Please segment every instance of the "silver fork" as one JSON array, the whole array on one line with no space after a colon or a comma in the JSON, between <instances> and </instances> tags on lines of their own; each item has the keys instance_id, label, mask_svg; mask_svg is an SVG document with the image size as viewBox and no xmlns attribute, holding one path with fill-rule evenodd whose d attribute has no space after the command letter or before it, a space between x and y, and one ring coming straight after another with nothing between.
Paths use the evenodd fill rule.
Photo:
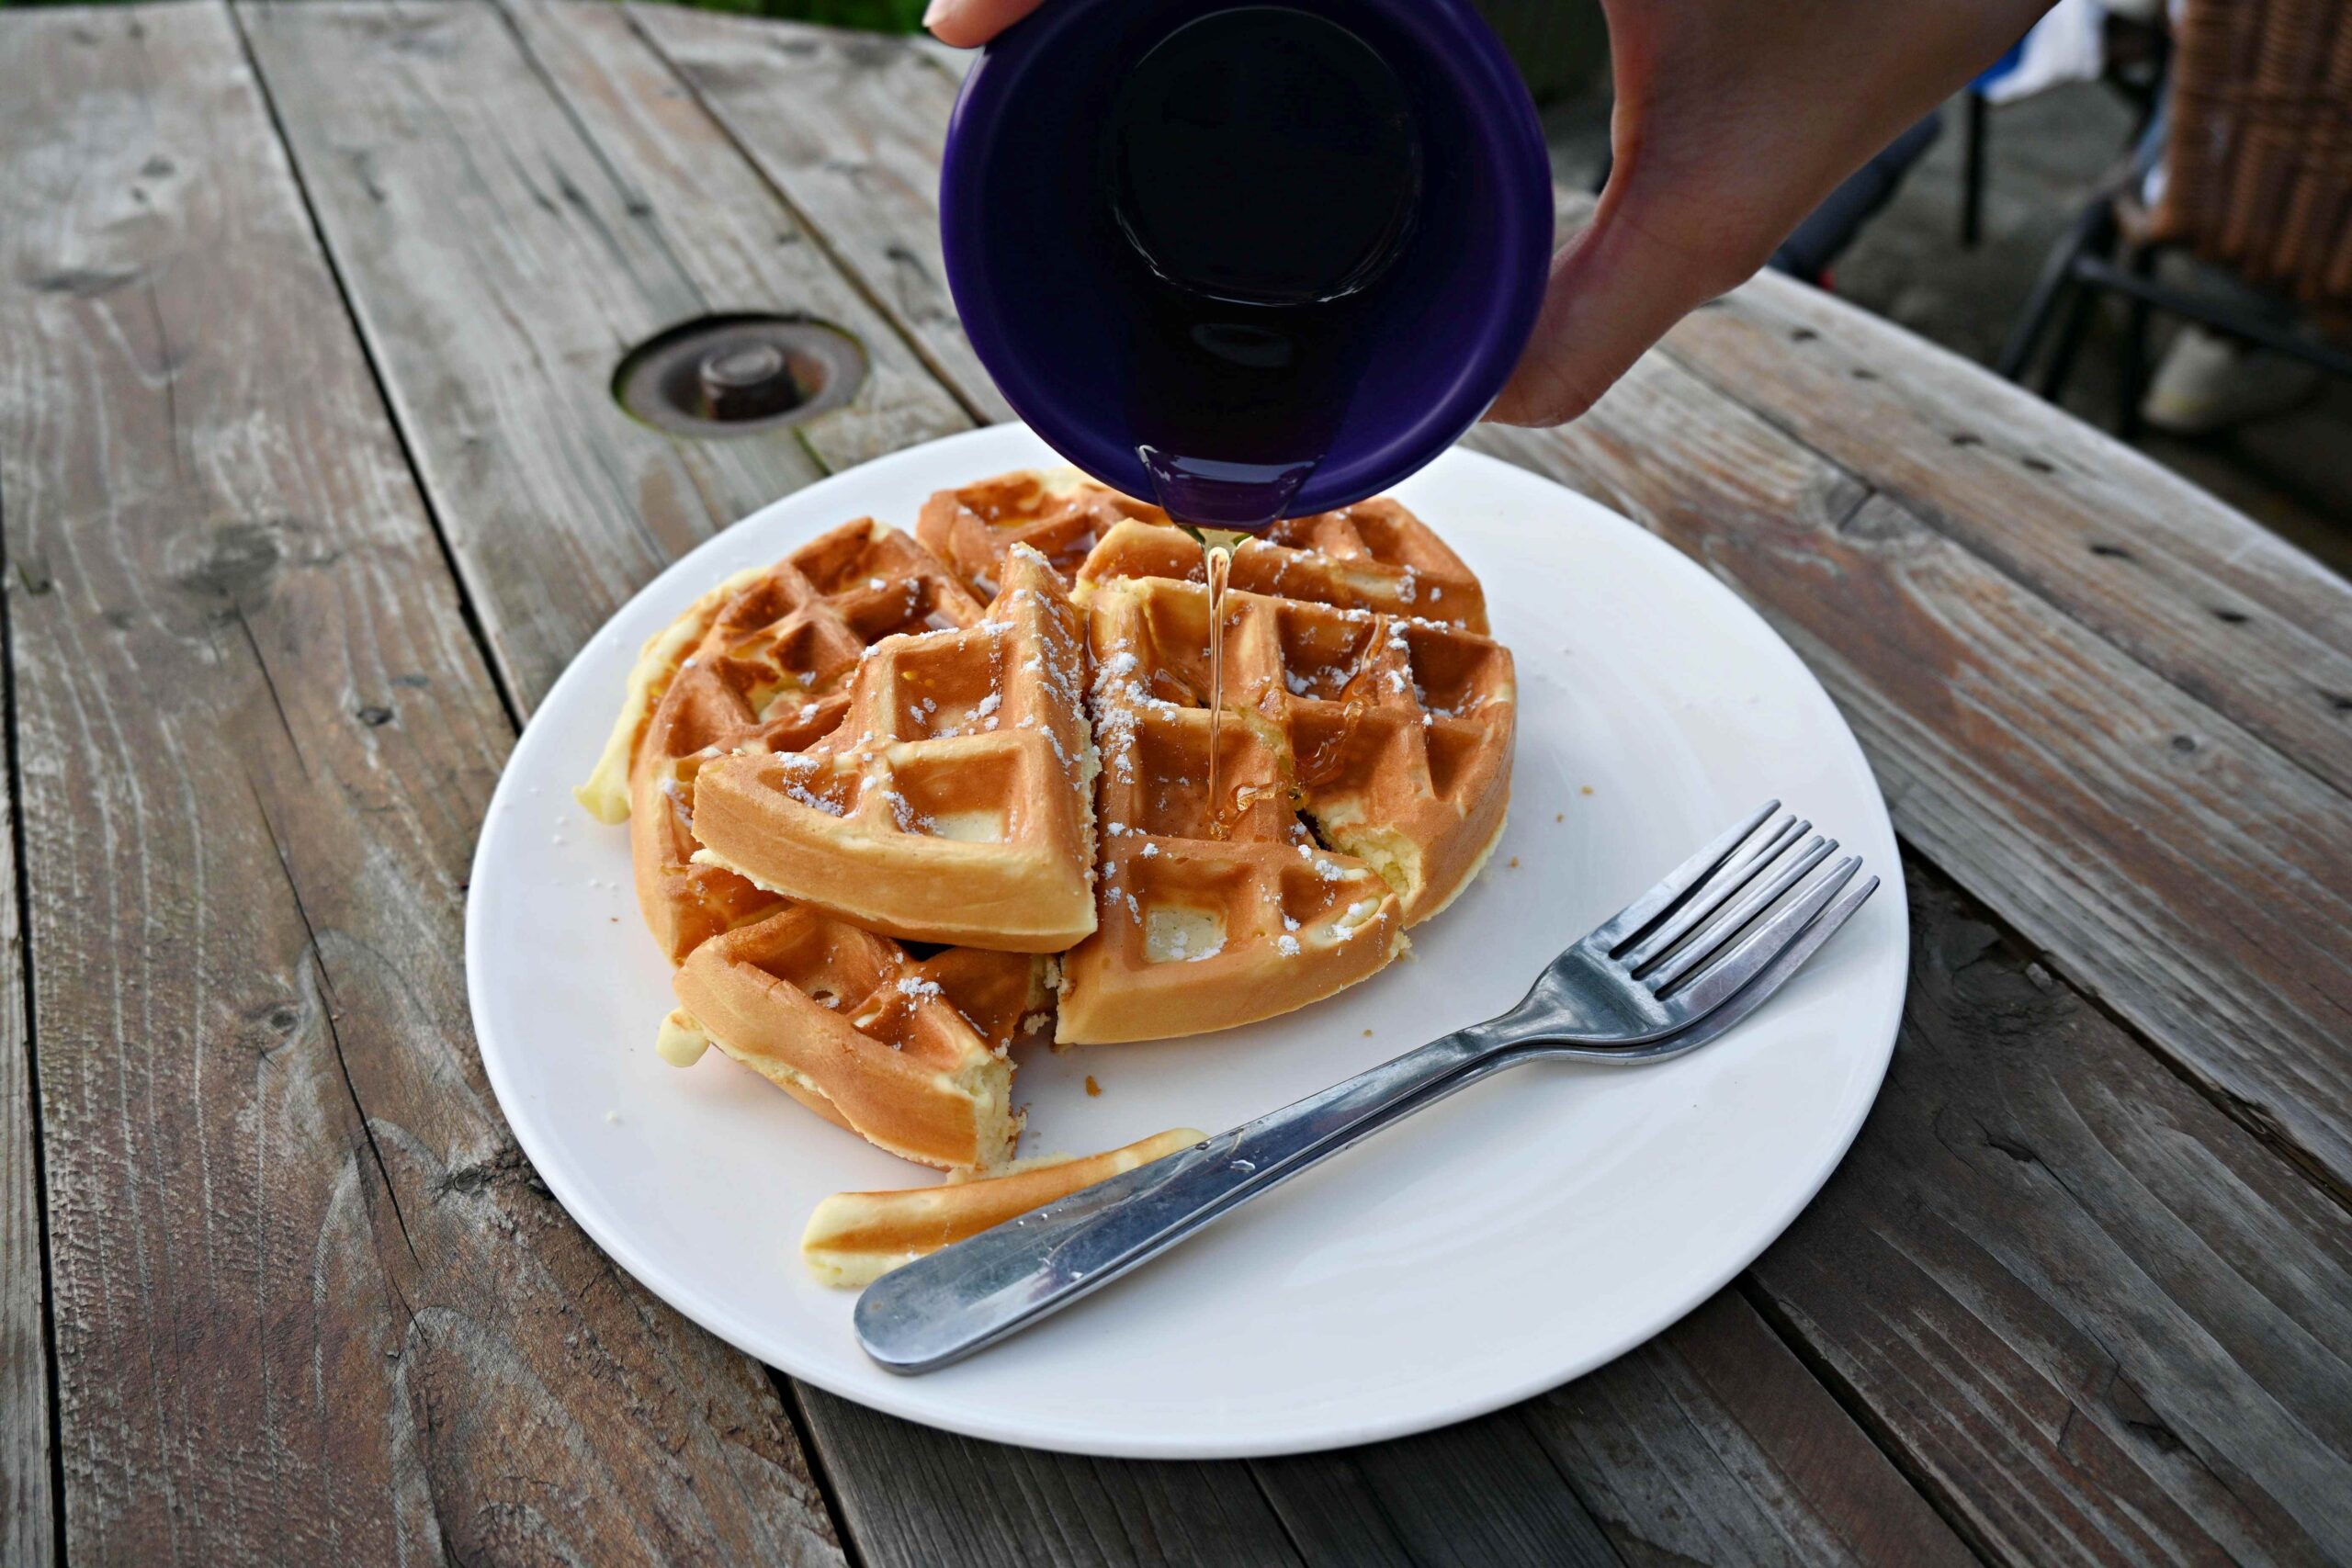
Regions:
<instances>
[{"instance_id":1,"label":"silver fork","mask_svg":"<svg viewBox=\"0 0 2352 1568\"><path fill-rule=\"evenodd\" d=\"M1655 886L1550 963L1517 1006L1264 1116L892 1271L866 1289L854 1314L860 1343L886 1370L912 1375L947 1365L1045 1316L1166 1250L1233 1209L1362 1138L1505 1067L1544 1057L1631 1065L1671 1059L1719 1038L1776 991L1870 897L1879 879L1853 880L1861 862L1851 856L1814 875L1837 847L1792 815L1776 818L1773 800L1700 850Z\"/></svg>"}]
</instances>

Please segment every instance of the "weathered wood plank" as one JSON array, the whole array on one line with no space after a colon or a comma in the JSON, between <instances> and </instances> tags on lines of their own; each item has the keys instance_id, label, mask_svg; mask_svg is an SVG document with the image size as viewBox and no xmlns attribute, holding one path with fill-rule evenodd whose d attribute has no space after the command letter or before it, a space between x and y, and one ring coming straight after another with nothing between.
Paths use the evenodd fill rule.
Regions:
<instances>
[{"instance_id":1,"label":"weathered wood plank","mask_svg":"<svg viewBox=\"0 0 2352 1568\"><path fill-rule=\"evenodd\" d=\"M647 202L667 246L715 309L750 308L815 315L854 333L873 358L873 378L856 400L796 427L795 437L831 473L972 423L912 348L821 253L823 247L751 166L671 68L634 32L624 10L606 0L496 0L529 59L623 187ZM688 454L710 443L681 442Z\"/></svg>"},{"instance_id":2,"label":"weathered wood plank","mask_svg":"<svg viewBox=\"0 0 2352 1568\"><path fill-rule=\"evenodd\" d=\"M1647 1345L1523 1406L1527 1418L1628 1563L1746 1565L1895 1562L1960 1568L1975 1561L1968 1550L1733 1288L1726 1290Z\"/></svg>"},{"instance_id":3,"label":"weathered wood plank","mask_svg":"<svg viewBox=\"0 0 2352 1568\"><path fill-rule=\"evenodd\" d=\"M1959 1565L1974 1561L1965 1547L1735 1290L1726 1290L1665 1334L1595 1372L1495 1416L1410 1439L1338 1452L1252 1461L1261 1484L1309 1562L1342 1564L1503 1562L1763 1564L1903 1562Z\"/></svg>"},{"instance_id":4,"label":"weathered wood plank","mask_svg":"<svg viewBox=\"0 0 2352 1568\"><path fill-rule=\"evenodd\" d=\"M498 10L481 0L430 4L254 5L240 13L315 212L471 596L517 701L535 703L580 643L661 566L757 505L826 472L970 422L882 318L871 310L608 6L583 6L555 22L528 7L515 17L545 48L535 62ZM636 423L614 401L609 381L624 350L663 328L709 313L747 309L808 311L848 328L867 346L873 373L854 405L800 425L712 442L675 438Z\"/></svg>"},{"instance_id":5,"label":"weathered wood plank","mask_svg":"<svg viewBox=\"0 0 2352 1568\"><path fill-rule=\"evenodd\" d=\"M34 1119L36 1091L25 991L25 951L17 894L13 742L0 737L0 1562L33 1568L56 1561L50 1342L46 1325L47 1274ZM0 514L8 498L0 492Z\"/></svg>"},{"instance_id":6,"label":"weathered wood plank","mask_svg":"<svg viewBox=\"0 0 2352 1568\"><path fill-rule=\"evenodd\" d=\"M1902 1040L1878 1105L1839 1172L1753 1272L1779 1315L1827 1362L1992 1554L2009 1562L2345 1562L2352 1550L2352 1221L2034 961L2012 950L1939 876L1914 879L1915 965Z\"/></svg>"},{"instance_id":7,"label":"weathered wood plank","mask_svg":"<svg viewBox=\"0 0 2352 1568\"><path fill-rule=\"evenodd\" d=\"M865 1561L877 1568L927 1568L945 1562L978 1568L1054 1568L1077 1564L1184 1565L1295 1564L1300 1560L1275 1517L1239 1462L1195 1463L1093 1460L1017 1449L960 1438L884 1416L802 1385L798 1392L822 1461L840 1495L845 1523Z\"/></svg>"},{"instance_id":8,"label":"weathered wood plank","mask_svg":"<svg viewBox=\"0 0 2352 1568\"><path fill-rule=\"evenodd\" d=\"M93 1561L842 1561L780 1405L758 1369L670 1315L591 1247L537 1185L502 1126L470 1044L459 955L464 879L474 830L512 736L225 9L198 4L14 15L0 63L0 504L5 507L35 987L70 1551Z\"/></svg>"},{"instance_id":9,"label":"weathered wood plank","mask_svg":"<svg viewBox=\"0 0 2352 1568\"><path fill-rule=\"evenodd\" d=\"M1992 566L1707 387L1668 359L1652 355L1578 423L1558 432L1485 431L1476 442L1600 496L1707 564L1766 613L1837 696L1876 767L1899 829L1912 844L2048 952L2055 967L2120 1014L2240 1114L2352 1192L2352 848L2342 795Z\"/></svg>"},{"instance_id":10,"label":"weathered wood plank","mask_svg":"<svg viewBox=\"0 0 2352 1568\"><path fill-rule=\"evenodd\" d=\"M641 31L667 56L764 173L785 194L975 412L989 422L1013 416L969 347L947 288L937 225L936 192L944 131L959 79L930 52L901 39L657 6L635 6L630 11Z\"/></svg>"},{"instance_id":11,"label":"weathered wood plank","mask_svg":"<svg viewBox=\"0 0 2352 1568\"><path fill-rule=\"evenodd\" d=\"M1768 274L1689 320L1668 338L1666 351L1707 381L1988 559L2187 691L2341 789L2352 792L2352 592L2324 567L2149 458L1902 329L1791 280Z\"/></svg>"},{"instance_id":12,"label":"weathered wood plank","mask_svg":"<svg viewBox=\"0 0 2352 1568\"><path fill-rule=\"evenodd\" d=\"M1419 1564L1456 1568L1499 1562L1536 1562L1578 1568L1611 1568L1621 1561L1607 1537L1516 1409L1408 1438L1347 1450L1254 1461L1261 1483L1310 1563L1352 1568L1360 1564Z\"/></svg>"}]
</instances>

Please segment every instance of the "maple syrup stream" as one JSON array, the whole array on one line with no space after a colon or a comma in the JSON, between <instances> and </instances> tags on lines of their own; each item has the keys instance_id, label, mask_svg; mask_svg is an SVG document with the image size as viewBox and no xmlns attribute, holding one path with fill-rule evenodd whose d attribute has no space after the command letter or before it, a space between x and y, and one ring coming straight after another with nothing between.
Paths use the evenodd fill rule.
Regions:
<instances>
[{"instance_id":1,"label":"maple syrup stream","mask_svg":"<svg viewBox=\"0 0 2352 1568\"><path fill-rule=\"evenodd\" d=\"M1224 813L1216 809L1219 763L1224 665L1223 608L1233 558L1234 543L1229 537L1220 537L1203 533L1203 547L1208 605L1209 700L1210 718L1206 786L1211 818L1210 836L1223 840L1230 830Z\"/></svg>"}]
</instances>

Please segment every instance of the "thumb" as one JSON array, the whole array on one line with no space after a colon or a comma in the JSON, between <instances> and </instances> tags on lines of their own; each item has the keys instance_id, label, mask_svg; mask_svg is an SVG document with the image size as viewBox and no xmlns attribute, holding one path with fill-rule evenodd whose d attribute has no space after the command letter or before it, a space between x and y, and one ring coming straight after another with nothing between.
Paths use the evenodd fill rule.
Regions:
<instances>
[{"instance_id":1,"label":"thumb","mask_svg":"<svg viewBox=\"0 0 2352 1568\"><path fill-rule=\"evenodd\" d=\"M1591 223L1555 254L1538 321L1512 377L1486 417L1499 423L1554 426L1579 417L1652 345L1686 313L1743 281L1761 261L1665 243L1634 221L1613 192L1606 192Z\"/></svg>"},{"instance_id":2,"label":"thumb","mask_svg":"<svg viewBox=\"0 0 2352 1568\"><path fill-rule=\"evenodd\" d=\"M1042 0L933 0L922 18L922 26L942 42L956 48L973 48L980 46L1035 10Z\"/></svg>"}]
</instances>

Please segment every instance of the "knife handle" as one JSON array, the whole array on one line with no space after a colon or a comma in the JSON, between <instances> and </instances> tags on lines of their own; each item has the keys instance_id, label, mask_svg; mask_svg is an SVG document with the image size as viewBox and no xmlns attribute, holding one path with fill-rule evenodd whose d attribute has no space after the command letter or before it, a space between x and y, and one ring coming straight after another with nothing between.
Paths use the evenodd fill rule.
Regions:
<instances>
[{"instance_id":1,"label":"knife handle","mask_svg":"<svg viewBox=\"0 0 2352 1568\"><path fill-rule=\"evenodd\" d=\"M1175 1246L1224 1214L1330 1155L1510 1060L1492 1025L1483 1024L1454 1032L1279 1110L894 1269L865 1289L854 1313L856 1334L869 1355L888 1371L910 1375L944 1367L1050 1314Z\"/></svg>"}]
</instances>

